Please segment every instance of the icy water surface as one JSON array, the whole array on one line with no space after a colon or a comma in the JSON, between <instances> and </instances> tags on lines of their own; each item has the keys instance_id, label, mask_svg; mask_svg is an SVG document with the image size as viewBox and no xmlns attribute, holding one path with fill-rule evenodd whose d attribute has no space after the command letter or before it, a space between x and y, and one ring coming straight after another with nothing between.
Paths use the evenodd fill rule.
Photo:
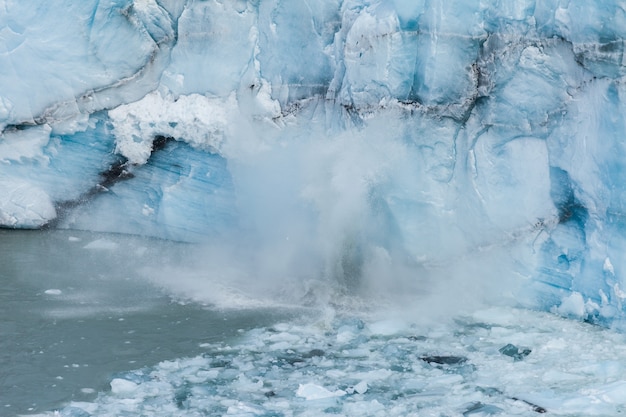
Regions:
<instances>
[{"instance_id":1,"label":"icy water surface","mask_svg":"<svg viewBox=\"0 0 626 417\"><path fill-rule=\"evenodd\" d=\"M285 322L242 332L239 339L201 345L205 352L194 357L174 359L120 374L111 379L109 388L92 401L71 403L54 415L69 416L353 416L532 416L541 414L565 416L614 416L626 412L626 348L623 335L548 314L505 308L489 309L446 323L424 326L397 319L376 320L370 317L363 320L355 317L322 317L317 320Z\"/></svg>"},{"instance_id":2,"label":"icy water surface","mask_svg":"<svg viewBox=\"0 0 626 417\"><path fill-rule=\"evenodd\" d=\"M201 354L203 343L225 343L238 334L238 330L270 324L290 313L267 310L215 311L196 304L185 305L175 302L141 275L141 268L180 257L186 245L136 238L71 231L0 231L0 353L1 357L0 382L0 416L11 416L56 409L69 401L94 400L98 392L108 390L110 381L117 373L154 364L166 359Z\"/></svg>"},{"instance_id":3,"label":"icy water surface","mask_svg":"<svg viewBox=\"0 0 626 417\"><path fill-rule=\"evenodd\" d=\"M0 294L2 371L0 375L0 416L29 415L75 417L98 416L430 416L547 415L570 416L615 416L626 412L626 337L621 333L546 313L506 307L483 307L434 319L410 313L410 306L401 306L400 311L344 307L337 296L330 305L296 309L285 305L269 310L253 303L234 309L174 301L154 281L146 278L146 270L152 274L161 265L174 265L188 249L185 245L128 237L72 232L0 232L2 290ZM356 305L348 294L343 296L348 305Z\"/></svg>"}]
</instances>

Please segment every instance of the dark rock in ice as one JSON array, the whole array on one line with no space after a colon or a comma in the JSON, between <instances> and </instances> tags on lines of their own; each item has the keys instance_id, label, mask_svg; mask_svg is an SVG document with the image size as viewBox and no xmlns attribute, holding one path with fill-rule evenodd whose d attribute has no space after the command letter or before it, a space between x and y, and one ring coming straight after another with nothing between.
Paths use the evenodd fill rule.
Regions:
<instances>
[{"instance_id":1,"label":"dark rock in ice","mask_svg":"<svg viewBox=\"0 0 626 417\"><path fill-rule=\"evenodd\" d=\"M463 412L463 416L466 417L474 414L491 415L497 414L505 410L493 405L485 404L477 402L472 404Z\"/></svg>"},{"instance_id":2,"label":"dark rock in ice","mask_svg":"<svg viewBox=\"0 0 626 417\"><path fill-rule=\"evenodd\" d=\"M461 365L467 362L467 358L459 356L424 356L419 358L420 359L431 364L448 365Z\"/></svg>"},{"instance_id":3,"label":"dark rock in ice","mask_svg":"<svg viewBox=\"0 0 626 417\"><path fill-rule=\"evenodd\" d=\"M174 138L161 135L156 135L153 140L152 145L152 152L163 150L169 142L174 141Z\"/></svg>"},{"instance_id":4,"label":"dark rock in ice","mask_svg":"<svg viewBox=\"0 0 626 417\"><path fill-rule=\"evenodd\" d=\"M504 355L511 357L516 361L520 361L530 354L532 351L531 349L524 347L518 347L512 344L508 344L503 347L499 349L499 352Z\"/></svg>"},{"instance_id":5,"label":"dark rock in ice","mask_svg":"<svg viewBox=\"0 0 626 417\"><path fill-rule=\"evenodd\" d=\"M272 390L265 392L264 395L265 397L270 398L276 396L276 393Z\"/></svg>"},{"instance_id":6,"label":"dark rock in ice","mask_svg":"<svg viewBox=\"0 0 626 417\"><path fill-rule=\"evenodd\" d=\"M118 182L129 179L134 178L134 175L128 170L129 166L128 166L127 162L122 160L114 164L110 165L108 169L102 172L101 173L101 180L98 185L100 187L103 189L107 189L113 186ZM96 193L94 190L92 193Z\"/></svg>"}]
</instances>

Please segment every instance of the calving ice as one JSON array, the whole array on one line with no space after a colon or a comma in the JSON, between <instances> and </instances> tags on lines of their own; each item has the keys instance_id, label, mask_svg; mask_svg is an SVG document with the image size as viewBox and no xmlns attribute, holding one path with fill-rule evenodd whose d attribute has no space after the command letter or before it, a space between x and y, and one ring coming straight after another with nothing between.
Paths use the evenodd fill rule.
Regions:
<instances>
[{"instance_id":1,"label":"calving ice","mask_svg":"<svg viewBox=\"0 0 626 417\"><path fill-rule=\"evenodd\" d=\"M35 8L4 2L2 67L0 105L0 190L0 221L5 228L70 228L138 234L192 242L254 240L267 249L288 246L286 265L297 264L304 251L318 274L351 281L390 265L398 270L450 268L485 256L542 295L529 299L542 308L558 306L568 297L566 312L594 320L611 320L622 315L623 283L623 121L622 8L618 1L597 6L528 1L505 6L495 2L407 2L325 1L312 8L307 2L145 2L91 2Z\"/></svg>"},{"instance_id":2,"label":"calving ice","mask_svg":"<svg viewBox=\"0 0 626 417\"><path fill-rule=\"evenodd\" d=\"M49 1L37 7L10 0L0 0L0 209L0 227L11 229L77 230L140 236L190 244L193 254L176 264L146 266L142 271L171 294L215 306L329 306L341 310L401 306L435 318L485 303L536 309L623 329L626 292L626 151L624 38L626 34L626 10L620 0L586 3L564 1L374 0L236 0L230 1L120 0ZM337 402L378 393L366 377L347 383L297 380L294 398ZM496 413L484 403L486 392L523 408L529 405L498 387L496 391L472 391L479 399L463 409L465 414ZM246 405L236 411L242 415L285 412ZM266 377L243 374L240 388L245 391ZM527 340L502 340L502 346L528 346ZM468 368L453 369L455 382L464 380ZM527 357L518 351L522 368L537 350Z\"/></svg>"}]
</instances>

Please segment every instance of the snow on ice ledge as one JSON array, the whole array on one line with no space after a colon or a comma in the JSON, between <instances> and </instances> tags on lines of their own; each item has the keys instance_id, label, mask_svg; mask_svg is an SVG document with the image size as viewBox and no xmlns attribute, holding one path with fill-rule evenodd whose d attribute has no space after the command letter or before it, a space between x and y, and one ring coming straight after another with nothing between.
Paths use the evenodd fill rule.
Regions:
<instances>
[{"instance_id":1,"label":"snow on ice ledge","mask_svg":"<svg viewBox=\"0 0 626 417\"><path fill-rule=\"evenodd\" d=\"M54 2L36 8L5 0L0 5L0 103L0 223L11 228L59 227L140 234L194 242L244 235L262 245L278 247L288 237L294 254L305 252L320 260L319 273L339 277L346 285L382 270L409 267L430 271L496 260L539 295L536 305L594 321L621 317L626 260L624 170L624 42L626 15L620 1L586 4L528 0L505 5L495 1L323 1L315 8L280 1L184 2L147 0Z\"/></svg>"}]
</instances>

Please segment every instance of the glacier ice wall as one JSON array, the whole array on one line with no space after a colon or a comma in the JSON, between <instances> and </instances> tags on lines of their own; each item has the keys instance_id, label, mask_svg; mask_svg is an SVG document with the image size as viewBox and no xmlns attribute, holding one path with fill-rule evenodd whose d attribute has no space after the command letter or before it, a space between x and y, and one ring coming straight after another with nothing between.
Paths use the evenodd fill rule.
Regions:
<instances>
[{"instance_id":1,"label":"glacier ice wall","mask_svg":"<svg viewBox=\"0 0 626 417\"><path fill-rule=\"evenodd\" d=\"M0 226L12 228L58 227L138 234L192 242L222 241L246 242L276 275L298 268L307 273L334 277L348 288L359 280L378 291L383 273L405 281L438 269L471 281L486 271L480 264L501 265L490 273L515 276L520 293L532 293L530 304L595 321L611 320L623 314L626 268L626 203L624 98L626 7L620 0L579 4L570 1L364 0L285 1L279 0L193 1L153 0L49 1L37 7L10 0L0 2Z\"/></svg>"}]
</instances>

